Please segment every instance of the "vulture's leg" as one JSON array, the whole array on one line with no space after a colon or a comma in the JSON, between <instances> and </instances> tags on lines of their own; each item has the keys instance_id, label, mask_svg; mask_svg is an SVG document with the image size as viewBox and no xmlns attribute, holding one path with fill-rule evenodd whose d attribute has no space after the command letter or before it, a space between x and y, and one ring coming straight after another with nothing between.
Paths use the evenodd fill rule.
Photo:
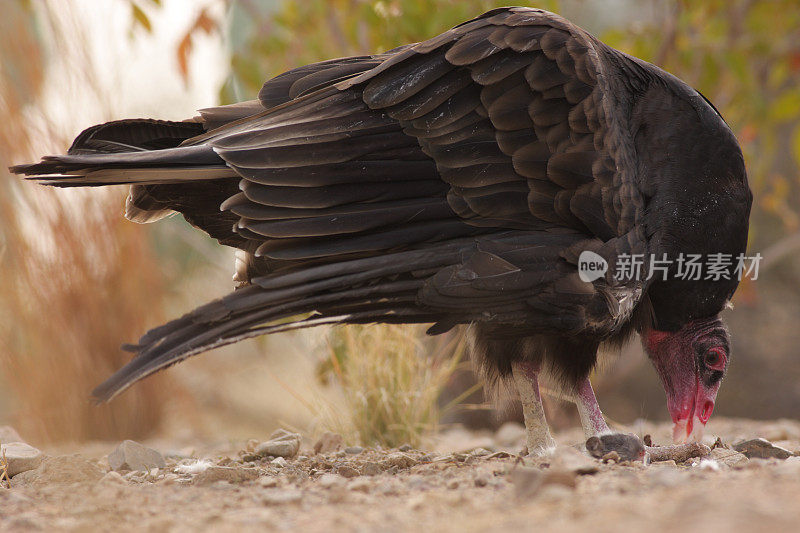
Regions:
<instances>
[{"instance_id":1,"label":"vulture's leg","mask_svg":"<svg viewBox=\"0 0 800 533\"><path fill-rule=\"evenodd\" d=\"M580 383L576 392L575 402L578 410L584 432L587 439L593 436L600 436L612 433L607 424L601 411L589 379L587 376Z\"/></svg>"},{"instance_id":2,"label":"vulture's leg","mask_svg":"<svg viewBox=\"0 0 800 533\"><path fill-rule=\"evenodd\" d=\"M538 382L539 366L533 363L522 361L512 363L513 375L522 405L527 437L527 449L529 455L545 455L554 449L556 444L550 433L546 420L539 389Z\"/></svg>"},{"instance_id":3,"label":"vulture's leg","mask_svg":"<svg viewBox=\"0 0 800 533\"><path fill-rule=\"evenodd\" d=\"M576 391L575 402L577 406L586 438L586 448L589 454L597 458L603 458L611 451L617 452L617 460L625 460L630 461L643 460L645 455L645 447L639 438L634 434L615 433L610 430L603 416L588 377L580 382Z\"/></svg>"}]
</instances>

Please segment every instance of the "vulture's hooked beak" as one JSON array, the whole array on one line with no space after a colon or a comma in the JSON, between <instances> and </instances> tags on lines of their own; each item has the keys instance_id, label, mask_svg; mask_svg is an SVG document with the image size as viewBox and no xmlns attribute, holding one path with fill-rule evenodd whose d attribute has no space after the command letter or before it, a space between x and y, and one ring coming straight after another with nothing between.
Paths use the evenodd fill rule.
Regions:
<instances>
[{"instance_id":1,"label":"vulture's hooked beak","mask_svg":"<svg viewBox=\"0 0 800 533\"><path fill-rule=\"evenodd\" d=\"M715 329L699 328L692 326L673 332L650 330L643 336L644 346L663 384L667 398L667 406L674 424L673 439L674 443L697 442L701 441L704 429L714 409L716 398L722 379L727 368L727 338L724 343L721 334Z\"/></svg>"},{"instance_id":2,"label":"vulture's hooked beak","mask_svg":"<svg viewBox=\"0 0 800 533\"><path fill-rule=\"evenodd\" d=\"M707 390L697 378L695 386L684 390L667 390L667 402L669 411L674 423L673 432L673 442L677 444L688 442L701 442L705 426L713 412L718 386L712 391Z\"/></svg>"}]
</instances>

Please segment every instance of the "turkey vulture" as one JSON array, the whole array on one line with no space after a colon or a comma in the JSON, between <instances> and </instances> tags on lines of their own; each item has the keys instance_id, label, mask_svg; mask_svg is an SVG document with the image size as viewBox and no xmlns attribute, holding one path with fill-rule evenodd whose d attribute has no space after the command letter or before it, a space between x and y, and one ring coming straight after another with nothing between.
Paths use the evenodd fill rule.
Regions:
<instances>
[{"instance_id":1,"label":"turkey vulture","mask_svg":"<svg viewBox=\"0 0 800 533\"><path fill-rule=\"evenodd\" d=\"M709 417L729 360L729 335L719 315L737 287L736 276L695 279L680 275L683 254L720 254L736 257L745 251L752 198L738 141L715 108L698 92L659 68L609 47L560 16L534 8L497 8L431 39L379 54L330 60L294 69L265 82L256 100L199 111L201 116L181 122L134 118L97 125L79 134L66 155L44 157L40 163L13 167L13 171L59 187L130 184L125 217L144 224L175 212L222 244L237 248L235 291L143 335L137 344L123 347L136 357L94 391L95 398L108 400L142 378L200 352L262 334L323 324L431 323L431 335L468 323L477 362L489 378L514 383L522 400L530 453L543 453L553 446L539 396L538 373L552 372L576 401L587 436L609 434L588 379L600 345L620 345L637 332L665 388L677 440L697 439ZM632 257L672 261L659 276L619 276L620 267ZM589 282L578 271L581 254L588 253L607 269Z\"/></svg>"}]
</instances>

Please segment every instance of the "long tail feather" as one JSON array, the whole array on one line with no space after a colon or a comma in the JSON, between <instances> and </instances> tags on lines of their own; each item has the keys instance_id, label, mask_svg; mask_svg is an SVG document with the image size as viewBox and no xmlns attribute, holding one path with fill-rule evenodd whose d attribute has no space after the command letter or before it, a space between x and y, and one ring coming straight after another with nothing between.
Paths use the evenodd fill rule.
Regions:
<instances>
[{"instance_id":1,"label":"long tail feather","mask_svg":"<svg viewBox=\"0 0 800 533\"><path fill-rule=\"evenodd\" d=\"M457 260L464 243L446 250L402 252L387 256L357 259L337 264L319 266L299 272L275 275L253 280L253 284L200 307L181 317L145 333L136 345L128 345L123 348L137 354L131 361L92 392L98 401L107 401L141 379L196 354L254 336L324 324L384 322L435 322L442 317L418 305L417 299L425 281L414 274L420 271L441 268Z\"/></svg>"}]
</instances>

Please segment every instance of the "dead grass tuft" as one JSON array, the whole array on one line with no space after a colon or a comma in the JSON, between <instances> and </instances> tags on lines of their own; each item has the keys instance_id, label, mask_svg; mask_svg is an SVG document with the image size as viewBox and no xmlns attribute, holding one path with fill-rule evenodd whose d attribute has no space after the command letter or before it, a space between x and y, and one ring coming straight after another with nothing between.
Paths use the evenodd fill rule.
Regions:
<instances>
[{"instance_id":1,"label":"dead grass tuft","mask_svg":"<svg viewBox=\"0 0 800 533\"><path fill-rule=\"evenodd\" d=\"M352 326L334 329L329 338L330 357L328 365L329 371L341 388L345 407L340 413L328 408L317 408L326 428L344 434L350 441L364 444L394 447L404 444L419 445L424 436L436 431L441 415L461 401L463 394L442 408L439 404L440 394L454 373L463 362L465 343L461 337L426 338L422 326L372 325L368 326Z\"/></svg>"},{"instance_id":2,"label":"dead grass tuft","mask_svg":"<svg viewBox=\"0 0 800 533\"><path fill-rule=\"evenodd\" d=\"M158 426L168 394L161 378L146 381L111 405L93 406L88 399L91 389L129 359L119 349L120 342L134 340L148 327L161 320L162 278L145 230L122 219L119 190L107 195L94 190L87 194L52 190L25 183L1 170L0 183L0 369L15 412L14 425L33 442L144 437ZM44 77L41 44L33 19L48 10L37 11L12 1L1 28L0 55L7 72L17 73L21 79L11 79L0 72L0 111L4 118L0 125L0 168L38 157L46 145L63 151L66 142L53 133L57 128L40 112L38 99ZM60 80L63 84L87 82L91 63L75 63L74 80ZM57 45L63 38L51 19L49 29ZM65 48L81 48L71 41Z\"/></svg>"}]
</instances>

